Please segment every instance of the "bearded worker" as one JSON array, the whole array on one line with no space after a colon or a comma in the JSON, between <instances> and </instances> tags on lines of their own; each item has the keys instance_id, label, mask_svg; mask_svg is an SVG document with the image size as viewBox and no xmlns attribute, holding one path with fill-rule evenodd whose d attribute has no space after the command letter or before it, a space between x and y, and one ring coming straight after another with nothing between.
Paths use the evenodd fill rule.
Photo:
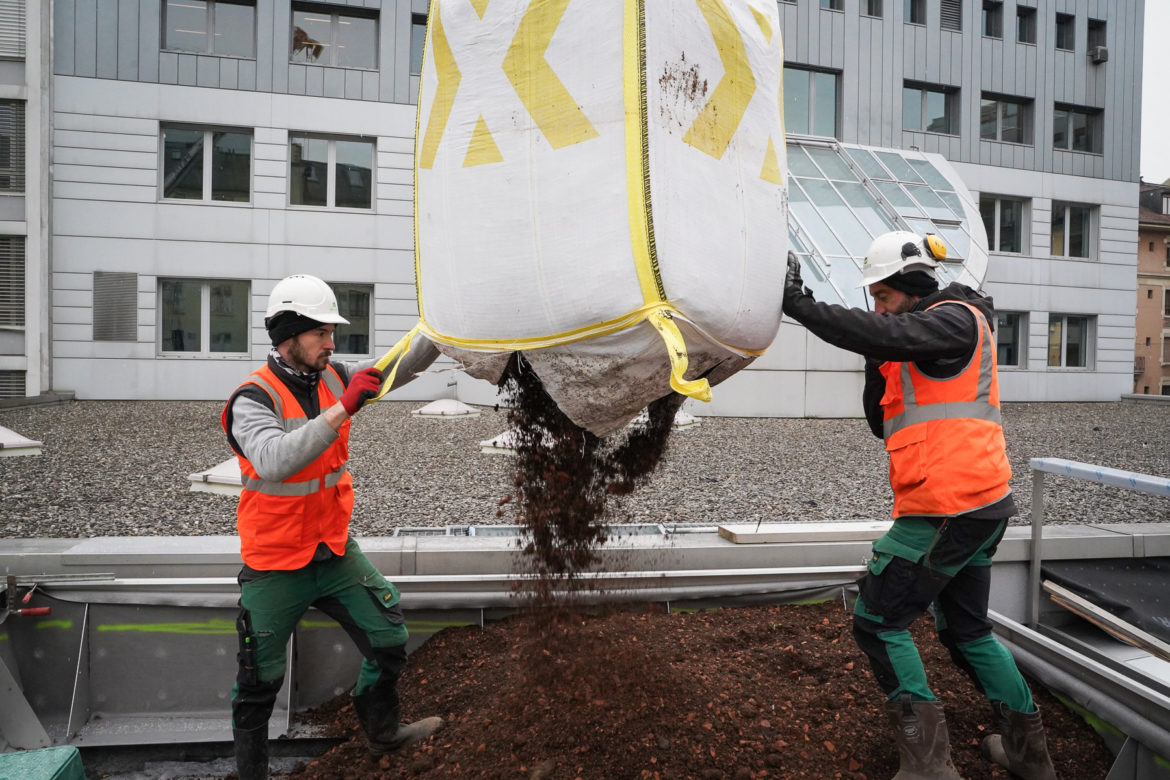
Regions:
<instances>
[{"instance_id":1,"label":"bearded worker","mask_svg":"<svg viewBox=\"0 0 1170 780\"><path fill-rule=\"evenodd\" d=\"M238 674L232 693L232 723L239 780L262 780L268 776L268 722L286 671L286 644L299 619L313 606L340 623L364 657L351 701L375 757L427 738L444 725L438 716L402 724L397 684L405 663L407 634L397 590L368 560L348 533L354 501L352 479L346 467L351 418L381 391L384 379L372 360L356 363L332 362L334 329L349 322L340 316L334 292L324 281L309 275L293 275L278 282L268 300L265 323L272 345L266 364L255 371L230 395L221 419L231 449L238 455L244 484L236 516L241 549ZM409 382L438 356L430 342L422 340L400 362L394 386Z\"/></svg>"},{"instance_id":2,"label":"bearded worker","mask_svg":"<svg viewBox=\"0 0 1170 780\"><path fill-rule=\"evenodd\" d=\"M1009 486L1011 475L1001 423L992 299L958 282L939 290L935 270L946 249L936 236L898 231L877 237L866 252L862 282L874 300L874 312L816 302L803 285L797 258L789 253L782 311L825 342L865 356L864 412L873 434L885 440L894 499L892 529L875 542L854 608L853 633L887 699L885 709L896 734L901 766L895 780L954 780L962 778L952 762L943 706L928 686L925 670L907 627L918 617L932 608L938 635L953 660L989 699L1001 731L983 739L983 753L1018 779L1055 780L1039 710L1010 653L994 638L988 612L992 559L1010 518L1017 510Z\"/></svg>"}]
</instances>

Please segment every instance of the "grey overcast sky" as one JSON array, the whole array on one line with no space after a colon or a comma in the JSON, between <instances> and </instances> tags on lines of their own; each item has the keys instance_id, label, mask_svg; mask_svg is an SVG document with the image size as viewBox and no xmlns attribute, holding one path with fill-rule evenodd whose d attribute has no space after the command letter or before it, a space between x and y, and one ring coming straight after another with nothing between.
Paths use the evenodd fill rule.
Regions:
<instances>
[{"instance_id":1,"label":"grey overcast sky","mask_svg":"<svg viewBox=\"0 0 1170 780\"><path fill-rule=\"evenodd\" d=\"M1160 183L1170 178L1170 91L1165 83L1170 71L1166 63L1164 46L1170 38L1170 0L1146 0L1145 23L1143 50L1141 152L1140 173L1145 182Z\"/></svg>"}]
</instances>

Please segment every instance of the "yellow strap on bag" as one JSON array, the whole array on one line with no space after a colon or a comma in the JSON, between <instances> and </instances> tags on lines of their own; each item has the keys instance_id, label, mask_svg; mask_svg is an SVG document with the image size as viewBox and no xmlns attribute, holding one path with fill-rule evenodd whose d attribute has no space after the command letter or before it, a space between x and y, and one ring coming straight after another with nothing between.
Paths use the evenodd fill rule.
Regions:
<instances>
[{"instance_id":1,"label":"yellow strap on bag","mask_svg":"<svg viewBox=\"0 0 1170 780\"><path fill-rule=\"evenodd\" d=\"M681 333L671 314L670 309L662 308L654 311L647 318L650 324L656 328L666 345L671 363L670 385L675 391L692 398L706 402L711 400L711 392L708 380L704 378L689 381L684 378L689 365L689 359L685 343Z\"/></svg>"},{"instance_id":2,"label":"yellow strap on bag","mask_svg":"<svg viewBox=\"0 0 1170 780\"><path fill-rule=\"evenodd\" d=\"M412 340L420 331L421 321L405 335L375 363L375 367L385 374L386 368L393 362L389 375L384 377L381 390L372 400L379 400L391 389L401 360L409 351Z\"/></svg>"}]
</instances>

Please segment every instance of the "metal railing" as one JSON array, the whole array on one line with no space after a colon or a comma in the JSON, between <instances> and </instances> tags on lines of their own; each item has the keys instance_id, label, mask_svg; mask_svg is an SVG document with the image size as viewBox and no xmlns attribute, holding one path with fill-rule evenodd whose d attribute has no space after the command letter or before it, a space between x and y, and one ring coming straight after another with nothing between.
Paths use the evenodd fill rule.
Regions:
<instances>
[{"instance_id":1,"label":"metal railing","mask_svg":"<svg viewBox=\"0 0 1170 780\"><path fill-rule=\"evenodd\" d=\"M1057 458L1031 458L1030 463L1033 481L1032 494L1030 561L1029 576L1028 626L1035 629L1039 623L1041 592L1041 546L1044 517L1044 482L1046 473L1063 476L1170 498L1170 479Z\"/></svg>"}]
</instances>

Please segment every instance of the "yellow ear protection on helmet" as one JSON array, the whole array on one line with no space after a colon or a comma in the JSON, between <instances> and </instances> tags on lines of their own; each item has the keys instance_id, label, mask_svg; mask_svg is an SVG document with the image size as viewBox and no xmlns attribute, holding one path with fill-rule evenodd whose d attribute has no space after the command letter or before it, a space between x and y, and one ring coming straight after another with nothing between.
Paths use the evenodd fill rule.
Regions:
<instances>
[{"instance_id":1,"label":"yellow ear protection on helmet","mask_svg":"<svg viewBox=\"0 0 1170 780\"><path fill-rule=\"evenodd\" d=\"M941 261L946 259L946 247L936 234L926 234L924 242L925 247L929 255L935 259Z\"/></svg>"}]
</instances>

